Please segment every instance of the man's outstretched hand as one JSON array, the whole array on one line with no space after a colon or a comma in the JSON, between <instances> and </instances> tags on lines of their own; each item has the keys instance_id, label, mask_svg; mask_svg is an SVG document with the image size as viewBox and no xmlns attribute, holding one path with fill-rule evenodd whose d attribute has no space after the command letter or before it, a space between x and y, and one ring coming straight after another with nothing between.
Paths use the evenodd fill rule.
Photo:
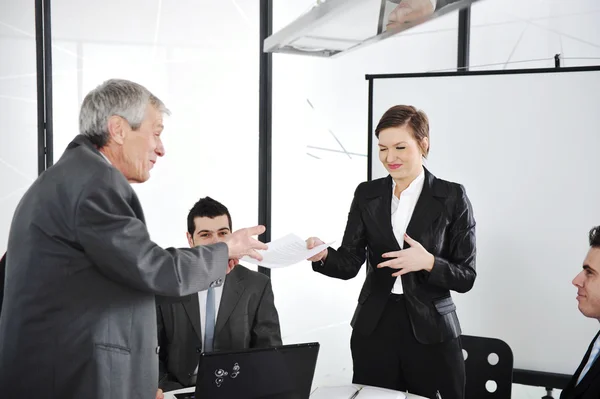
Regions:
<instances>
[{"instance_id":1,"label":"man's outstretched hand","mask_svg":"<svg viewBox=\"0 0 600 399\"><path fill-rule=\"evenodd\" d=\"M256 250L264 250L268 249L267 245L252 237L257 236L265 232L265 226L260 225L249 228L244 228L237 230L230 235L226 241L229 249L229 260L239 259L244 256L248 256L259 261L262 261L262 256ZM228 272L230 270L231 261L228 267Z\"/></svg>"}]
</instances>

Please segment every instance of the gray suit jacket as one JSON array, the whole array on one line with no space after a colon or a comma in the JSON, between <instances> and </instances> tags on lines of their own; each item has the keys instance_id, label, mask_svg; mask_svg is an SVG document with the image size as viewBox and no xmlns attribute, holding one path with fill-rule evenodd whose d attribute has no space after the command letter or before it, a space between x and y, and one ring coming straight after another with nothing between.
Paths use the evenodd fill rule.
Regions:
<instances>
[{"instance_id":1,"label":"gray suit jacket","mask_svg":"<svg viewBox=\"0 0 600 399\"><path fill-rule=\"evenodd\" d=\"M108 163L86 138L78 136L68 147L61 159L38 178L24 195L15 212L8 241L4 303L0 319L0 396L7 398L29 397L39 399L61 398L142 399L154 398L158 387L158 355L155 295L182 296L205 289L225 276L228 254L226 244L188 249L164 249L151 241L145 226L142 208L134 191L123 175Z\"/></svg>"},{"instance_id":2,"label":"gray suit jacket","mask_svg":"<svg viewBox=\"0 0 600 399\"><path fill-rule=\"evenodd\" d=\"M278 314L274 302L274 297L270 280L267 276L238 265L225 279L215 327L214 350L236 350L249 348L279 346L282 344ZM162 304L157 306L158 322L158 333L160 349L160 387L166 391L180 388L190 385L190 379L198 364L199 354L202 350L202 336L198 298L196 293L183 298L180 303Z\"/></svg>"}]
</instances>

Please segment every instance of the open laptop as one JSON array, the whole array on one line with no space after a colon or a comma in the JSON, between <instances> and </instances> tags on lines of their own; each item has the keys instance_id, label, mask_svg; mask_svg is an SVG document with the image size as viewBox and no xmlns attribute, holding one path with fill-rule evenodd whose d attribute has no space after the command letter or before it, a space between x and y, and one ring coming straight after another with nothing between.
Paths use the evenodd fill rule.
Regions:
<instances>
[{"instance_id":1,"label":"open laptop","mask_svg":"<svg viewBox=\"0 0 600 399\"><path fill-rule=\"evenodd\" d=\"M320 344L315 342L267 348L261 348L236 351L201 353L200 357L195 394L176 394L177 399L203 399L207 398L216 399L226 398L255 399L308 399L310 395Z\"/></svg>"}]
</instances>

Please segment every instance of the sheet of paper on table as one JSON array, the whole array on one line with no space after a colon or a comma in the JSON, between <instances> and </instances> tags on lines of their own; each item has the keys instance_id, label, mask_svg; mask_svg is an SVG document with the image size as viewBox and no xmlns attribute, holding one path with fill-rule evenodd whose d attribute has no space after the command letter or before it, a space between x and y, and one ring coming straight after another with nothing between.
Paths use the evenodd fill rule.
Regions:
<instances>
[{"instance_id":1,"label":"sheet of paper on table","mask_svg":"<svg viewBox=\"0 0 600 399\"><path fill-rule=\"evenodd\" d=\"M283 268L306 260L327 248L332 242L320 245L310 250L306 248L306 241L294 234L290 234L266 244L269 249L257 251L264 257L261 262L247 256L243 257L239 260L269 268Z\"/></svg>"},{"instance_id":2,"label":"sheet of paper on table","mask_svg":"<svg viewBox=\"0 0 600 399\"><path fill-rule=\"evenodd\" d=\"M359 389L357 387L350 385L343 386L319 387L310 395L310 399L351 399L355 398L357 393Z\"/></svg>"}]
</instances>

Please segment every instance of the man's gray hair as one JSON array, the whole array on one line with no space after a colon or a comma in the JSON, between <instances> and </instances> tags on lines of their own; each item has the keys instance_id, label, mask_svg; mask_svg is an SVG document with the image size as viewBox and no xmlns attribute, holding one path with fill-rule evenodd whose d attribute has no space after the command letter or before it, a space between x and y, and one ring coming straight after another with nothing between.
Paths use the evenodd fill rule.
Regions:
<instances>
[{"instance_id":1,"label":"man's gray hair","mask_svg":"<svg viewBox=\"0 0 600 399\"><path fill-rule=\"evenodd\" d=\"M139 128L145 116L146 109L149 104L164 114L170 115L170 111L165 106L163 102L142 85L126 80L112 79L103 83L86 95L81 107L79 119L79 125L80 133L85 136L100 149L107 144L109 138L108 123L109 118L116 115L125 119L134 130Z\"/></svg>"}]
</instances>

